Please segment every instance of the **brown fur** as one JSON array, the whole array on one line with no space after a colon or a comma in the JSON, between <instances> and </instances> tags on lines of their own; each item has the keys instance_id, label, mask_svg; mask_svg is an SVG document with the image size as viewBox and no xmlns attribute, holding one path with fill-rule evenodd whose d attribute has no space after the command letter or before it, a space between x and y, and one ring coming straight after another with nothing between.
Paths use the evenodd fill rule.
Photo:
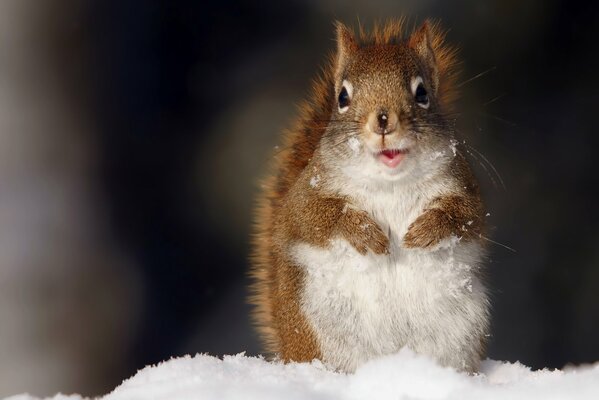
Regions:
<instances>
[{"instance_id":1,"label":"brown fur","mask_svg":"<svg viewBox=\"0 0 599 400\"><path fill-rule=\"evenodd\" d=\"M391 21L382 26L376 26L370 35L360 27L358 40L343 24L337 24L338 51L335 57L331 57L319 78L314 82L310 100L300 106L300 117L292 129L284 133L282 148L274 158L271 175L262 184L263 192L258 201L253 246L251 275L254 280L250 301L255 307L253 318L268 353L277 354L284 360L308 361L321 356L316 338L300 309L300 296L305 273L289 259L285 252L290 241L301 240L314 245L325 246L333 235L341 235L363 254L369 249L377 253L388 252L388 238L365 212L348 208L344 199L314 190L303 190L309 183L301 174L312 159L327 127L336 103L338 76L348 53L361 46L380 53L380 61L373 68L383 68L387 61L383 56L386 52L379 50L402 42L402 21ZM475 200L478 189L474 188L458 197L440 199L415 222L406 236L406 245L426 247L473 220L472 232L477 232L479 220L476 216L480 205ZM453 87L455 72L455 50L443 44L443 34L437 24L426 22L406 43L417 52L433 51L438 85L434 88L440 110L449 111L456 96ZM462 173L467 177L460 160L454 165L458 174Z\"/></svg>"},{"instance_id":2,"label":"brown fur","mask_svg":"<svg viewBox=\"0 0 599 400\"><path fill-rule=\"evenodd\" d=\"M280 226L278 231L282 237L280 245L283 245L289 241L299 241L321 247L326 247L333 236L341 236L354 246L360 253L365 254L368 248L377 254L387 253L389 242L386 236L368 214L363 211L351 208L345 199L323 192L312 186L308 180L309 174L303 174L300 181L292 189L287 198L275 223Z\"/></svg>"},{"instance_id":3,"label":"brown fur","mask_svg":"<svg viewBox=\"0 0 599 400\"><path fill-rule=\"evenodd\" d=\"M252 266L250 274L254 280L250 302L254 305L253 320L264 343L266 352L272 355L283 352L283 344L291 336L296 336L295 327L307 337L302 343L294 348L296 354L303 354L297 359L312 359L317 357L318 353L316 342L307 323L299 310L299 292L303 277L301 270L292 265L279 254L274 251L273 225L276 212L281 209L281 204L288 191L310 160L327 126L327 121L334 105L330 100L333 95L332 61L329 66L323 70L322 76L316 79L313 84L311 99L300 106L300 117L293 128L285 132L281 149L275 156L272 167L273 174L262 183L263 192L258 200L253 241ZM286 354L280 354L283 359L291 359ZM281 310L287 311L280 315Z\"/></svg>"}]
</instances>

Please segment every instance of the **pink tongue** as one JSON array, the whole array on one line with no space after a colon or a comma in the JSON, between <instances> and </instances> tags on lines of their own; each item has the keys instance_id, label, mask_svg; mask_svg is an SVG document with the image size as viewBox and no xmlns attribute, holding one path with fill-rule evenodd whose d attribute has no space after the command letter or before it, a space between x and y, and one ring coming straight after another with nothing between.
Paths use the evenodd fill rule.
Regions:
<instances>
[{"instance_id":1,"label":"pink tongue","mask_svg":"<svg viewBox=\"0 0 599 400\"><path fill-rule=\"evenodd\" d=\"M405 155L398 150L385 150L378 155L378 159L383 163L389 167L392 168L396 167L400 163Z\"/></svg>"}]
</instances>

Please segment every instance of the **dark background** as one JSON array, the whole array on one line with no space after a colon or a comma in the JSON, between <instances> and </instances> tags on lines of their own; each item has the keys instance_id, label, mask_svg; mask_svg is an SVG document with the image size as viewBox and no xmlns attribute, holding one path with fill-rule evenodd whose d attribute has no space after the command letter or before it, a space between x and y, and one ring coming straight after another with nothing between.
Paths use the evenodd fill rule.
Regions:
<instances>
[{"instance_id":1,"label":"dark background","mask_svg":"<svg viewBox=\"0 0 599 400\"><path fill-rule=\"evenodd\" d=\"M597 6L570 1L371 1L115 1L62 1L44 5L34 1L6 0L0 7L0 320L0 396L26 391L43 396L59 391L96 395L105 393L145 365L188 353L259 354L259 345L248 318L249 307L245 304L252 205L257 185L280 132L295 117L295 105L308 94L309 82L334 46L333 19L352 24L405 15L413 25L428 17L439 18L449 31L448 40L461 48L462 74L459 127L463 138L473 148L471 161L483 187L494 241L503 245L491 245L490 281L493 289L493 327L488 357L524 363L536 369L599 361L599 211L595 194L599 181L599 168L594 154L599 143L597 128Z\"/></svg>"}]
</instances>

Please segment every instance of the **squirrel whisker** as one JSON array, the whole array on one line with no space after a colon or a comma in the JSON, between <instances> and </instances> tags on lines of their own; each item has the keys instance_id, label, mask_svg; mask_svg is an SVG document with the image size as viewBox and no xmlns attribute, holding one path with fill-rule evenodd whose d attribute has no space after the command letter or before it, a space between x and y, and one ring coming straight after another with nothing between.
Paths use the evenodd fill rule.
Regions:
<instances>
[{"instance_id":1,"label":"squirrel whisker","mask_svg":"<svg viewBox=\"0 0 599 400\"><path fill-rule=\"evenodd\" d=\"M501 176L493 164L478 150L472 146L467 144L465 145L477 153L492 169L496 175L500 182L504 190L506 190L506 187L504 182Z\"/></svg>"}]
</instances>

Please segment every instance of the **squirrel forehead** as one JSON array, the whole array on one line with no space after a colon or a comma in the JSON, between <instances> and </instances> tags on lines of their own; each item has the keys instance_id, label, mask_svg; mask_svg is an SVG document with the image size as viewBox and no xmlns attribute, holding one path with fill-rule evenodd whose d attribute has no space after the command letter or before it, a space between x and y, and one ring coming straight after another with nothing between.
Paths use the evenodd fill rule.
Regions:
<instances>
[{"instance_id":1,"label":"squirrel forehead","mask_svg":"<svg viewBox=\"0 0 599 400\"><path fill-rule=\"evenodd\" d=\"M372 79L378 76L391 75L405 77L415 76L420 74L419 68L412 51L406 45L400 44L398 45L372 45L359 48L349 59L343 74L343 79L357 79L359 80Z\"/></svg>"}]
</instances>

